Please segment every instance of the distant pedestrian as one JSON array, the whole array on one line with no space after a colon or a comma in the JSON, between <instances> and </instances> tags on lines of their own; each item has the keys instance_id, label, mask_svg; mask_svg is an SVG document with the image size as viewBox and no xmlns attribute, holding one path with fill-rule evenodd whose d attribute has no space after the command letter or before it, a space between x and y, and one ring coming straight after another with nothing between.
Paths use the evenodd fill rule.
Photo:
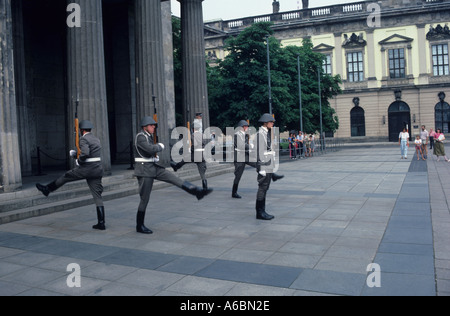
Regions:
<instances>
[{"instance_id":1,"label":"distant pedestrian","mask_svg":"<svg viewBox=\"0 0 450 316\"><path fill-rule=\"evenodd\" d=\"M420 133L420 138L422 142L422 146L421 144L422 149L422 153L426 158L428 155L428 149L429 133L426 129L425 125L422 125L422 129Z\"/></svg>"},{"instance_id":2,"label":"distant pedestrian","mask_svg":"<svg viewBox=\"0 0 450 316\"><path fill-rule=\"evenodd\" d=\"M296 151L297 151L296 147L297 145L296 141L295 132L291 131L288 139L289 145L290 158L293 159L297 159L297 155Z\"/></svg>"},{"instance_id":3,"label":"distant pedestrian","mask_svg":"<svg viewBox=\"0 0 450 316\"><path fill-rule=\"evenodd\" d=\"M436 133L435 134L434 152L433 152L437 157L437 161L440 161L440 157L443 156L445 160L445 161L449 162L449 160L446 155L445 150L444 143L445 137L443 133L441 133L441 129L437 129Z\"/></svg>"},{"instance_id":4,"label":"distant pedestrian","mask_svg":"<svg viewBox=\"0 0 450 316\"><path fill-rule=\"evenodd\" d=\"M430 128L429 136L430 144L430 150L433 149L434 141L435 134L434 130Z\"/></svg>"},{"instance_id":5,"label":"distant pedestrian","mask_svg":"<svg viewBox=\"0 0 450 316\"><path fill-rule=\"evenodd\" d=\"M409 143L409 138L410 138L409 134L406 129L407 128L403 128L403 130L399 135L399 144L401 148L401 159L407 159Z\"/></svg>"},{"instance_id":6,"label":"distant pedestrian","mask_svg":"<svg viewBox=\"0 0 450 316\"><path fill-rule=\"evenodd\" d=\"M425 160L423 153L422 146L423 143L422 140L418 134L416 137L415 144L415 148L417 156L417 160L421 160L420 159L419 153L421 155L423 160Z\"/></svg>"}]
</instances>

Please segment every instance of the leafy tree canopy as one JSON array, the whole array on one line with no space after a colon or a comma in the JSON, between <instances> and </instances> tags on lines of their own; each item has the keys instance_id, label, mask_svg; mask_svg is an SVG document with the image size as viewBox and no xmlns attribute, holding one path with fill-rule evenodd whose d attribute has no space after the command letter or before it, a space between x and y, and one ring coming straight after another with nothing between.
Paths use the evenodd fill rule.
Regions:
<instances>
[{"instance_id":1,"label":"leafy tree canopy","mask_svg":"<svg viewBox=\"0 0 450 316\"><path fill-rule=\"evenodd\" d=\"M229 38L226 42L225 48L228 54L216 67L207 67L211 126L216 126L224 130L228 126L235 126L237 122L243 119L248 119L252 125L257 126L261 114L269 112L269 96L267 54L267 41L269 42L271 77L272 107L277 123L282 131L300 128L300 118L298 68L298 56L300 56L302 90L303 124L305 132L312 133L320 130L320 113L318 87L318 68L320 70L323 122L324 131L335 131L338 127L338 119L328 100L341 92L339 85L341 81L339 76L331 76L322 73L323 55L313 51L313 45L309 39L305 39L301 47L295 46L282 47L279 41L274 37L270 22L261 22L249 27L236 36Z\"/></svg>"}]
</instances>

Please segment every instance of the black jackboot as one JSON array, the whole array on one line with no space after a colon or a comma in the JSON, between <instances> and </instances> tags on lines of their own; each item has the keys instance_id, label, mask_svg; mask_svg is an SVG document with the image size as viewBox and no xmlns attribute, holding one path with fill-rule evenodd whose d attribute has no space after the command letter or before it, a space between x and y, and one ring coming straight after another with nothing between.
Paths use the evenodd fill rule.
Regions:
<instances>
[{"instance_id":1,"label":"black jackboot","mask_svg":"<svg viewBox=\"0 0 450 316\"><path fill-rule=\"evenodd\" d=\"M57 183L53 182L47 185L43 185L38 183L36 184L36 188L47 197L50 193L56 191L57 189L56 184Z\"/></svg>"},{"instance_id":2,"label":"black jackboot","mask_svg":"<svg viewBox=\"0 0 450 316\"><path fill-rule=\"evenodd\" d=\"M271 220L275 217L271 215L266 213L265 210L265 200L257 200L256 203L256 219L263 220Z\"/></svg>"},{"instance_id":3,"label":"black jackboot","mask_svg":"<svg viewBox=\"0 0 450 316\"><path fill-rule=\"evenodd\" d=\"M207 180L203 180L202 183L203 190L208 190Z\"/></svg>"},{"instance_id":4,"label":"black jackboot","mask_svg":"<svg viewBox=\"0 0 450 316\"><path fill-rule=\"evenodd\" d=\"M284 175L280 175L273 173L272 175L272 179L275 183L278 179L279 180L284 178Z\"/></svg>"},{"instance_id":5,"label":"black jackboot","mask_svg":"<svg viewBox=\"0 0 450 316\"><path fill-rule=\"evenodd\" d=\"M240 199L242 198L237 192L238 188L238 184L233 184L232 194L232 198Z\"/></svg>"},{"instance_id":6,"label":"black jackboot","mask_svg":"<svg viewBox=\"0 0 450 316\"><path fill-rule=\"evenodd\" d=\"M213 190L214 189L203 189L194 185L193 184L186 181L186 182L183 183L182 188L182 189L190 194L195 195L199 201L200 200L203 199L206 195L210 194Z\"/></svg>"},{"instance_id":7,"label":"black jackboot","mask_svg":"<svg viewBox=\"0 0 450 316\"><path fill-rule=\"evenodd\" d=\"M145 213L146 212L138 212L137 215L137 223L136 230L138 233L147 234L152 234L153 232L144 225Z\"/></svg>"},{"instance_id":8,"label":"black jackboot","mask_svg":"<svg viewBox=\"0 0 450 316\"><path fill-rule=\"evenodd\" d=\"M98 224L93 226L92 228L94 229L101 230L106 230L105 223L105 213L104 206L99 206L101 207L97 207L97 212Z\"/></svg>"},{"instance_id":9,"label":"black jackboot","mask_svg":"<svg viewBox=\"0 0 450 316\"><path fill-rule=\"evenodd\" d=\"M172 162L171 160L170 165L173 169L175 173L176 172L181 168L184 166L185 162L184 161L180 161L182 162L177 163L173 161Z\"/></svg>"}]
</instances>

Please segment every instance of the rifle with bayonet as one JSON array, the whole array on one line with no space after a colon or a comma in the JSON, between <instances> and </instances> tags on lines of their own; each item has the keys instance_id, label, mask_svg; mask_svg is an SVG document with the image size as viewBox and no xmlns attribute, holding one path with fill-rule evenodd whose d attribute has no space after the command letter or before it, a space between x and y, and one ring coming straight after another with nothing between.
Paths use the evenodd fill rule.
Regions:
<instances>
[{"instance_id":1,"label":"rifle with bayonet","mask_svg":"<svg viewBox=\"0 0 450 316\"><path fill-rule=\"evenodd\" d=\"M154 87L152 83L152 98L154 109L154 113L153 118L156 123L158 123L157 109L156 104L156 98L157 98L154 93ZM155 128L153 138L154 144L156 144L158 143L158 139L157 132L158 125L156 125ZM155 154L155 157L157 157L157 154Z\"/></svg>"},{"instance_id":2,"label":"rifle with bayonet","mask_svg":"<svg viewBox=\"0 0 450 316\"><path fill-rule=\"evenodd\" d=\"M79 100L79 96L77 92L76 106L75 109L75 119L74 123L75 127L75 144L77 149L77 153L76 158L78 159L81 153L80 142L80 136L79 123L78 112Z\"/></svg>"}]
</instances>

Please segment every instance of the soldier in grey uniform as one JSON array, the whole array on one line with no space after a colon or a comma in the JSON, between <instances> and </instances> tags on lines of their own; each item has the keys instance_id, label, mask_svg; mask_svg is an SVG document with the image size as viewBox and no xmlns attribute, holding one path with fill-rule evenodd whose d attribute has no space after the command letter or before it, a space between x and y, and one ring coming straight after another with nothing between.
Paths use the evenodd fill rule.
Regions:
<instances>
[{"instance_id":1,"label":"soldier in grey uniform","mask_svg":"<svg viewBox=\"0 0 450 316\"><path fill-rule=\"evenodd\" d=\"M192 141L191 152L192 162L194 162L197 166L202 182L203 189L206 190L208 189L206 174L207 167L206 162L203 155L205 146L207 141L203 139L203 133L201 132L202 126L198 121L193 124L194 129L194 133L192 135L193 143ZM187 163L183 159L180 163L171 162L172 169L176 172Z\"/></svg>"},{"instance_id":2,"label":"soldier in grey uniform","mask_svg":"<svg viewBox=\"0 0 450 316\"><path fill-rule=\"evenodd\" d=\"M105 211L102 197L103 189L102 183L103 169L101 159L101 144L99 139L90 132L94 127L90 121L85 120L80 122L79 127L82 136L80 139L80 147L81 153L76 162L76 167L49 184L48 185L36 184L37 189L43 193L46 196L55 191L66 183L85 179L89 187L97 207L97 212L98 224L93 226L94 229L105 230ZM78 153L74 150L70 150L70 156L76 159Z\"/></svg>"},{"instance_id":3,"label":"soldier in grey uniform","mask_svg":"<svg viewBox=\"0 0 450 316\"><path fill-rule=\"evenodd\" d=\"M157 123L150 117L144 117L141 122L142 131L136 135L134 151L135 161L135 176L137 177L139 185L140 203L138 209L136 223L136 232L146 234L152 234L151 230L144 226L144 222L147 205L148 205L154 180L158 180L170 183L197 197L198 200L211 193L213 189L204 190L192 184L177 177L173 174L169 172L162 166L158 164L159 160L157 153L163 151L165 147L163 143L155 144L153 139L155 130Z\"/></svg>"},{"instance_id":4,"label":"soldier in grey uniform","mask_svg":"<svg viewBox=\"0 0 450 316\"><path fill-rule=\"evenodd\" d=\"M234 136L234 146L235 154L234 152L235 178L233 183L232 194L232 198L241 199L242 197L237 193L240 181L245 169L246 165L248 165L254 168L258 168L257 162L250 162L250 152L254 146L250 142L250 136L247 132L249 128L248 122L242 119L238 124L238 130ZM272 175L272 179L274 182L283 178L285 176L274 173Z\"/></svg>"},{"instance_id":5,"label":"soldier in grey uniform","mask_svg":"<svg viewBox=\"0 0 450 316\"><path fill-rule=\"evenodd\" d=\"M262 220L270 220L275 217L266 213L266 195L272 180L273 173L270 167L266 168L262 168L263 166L267 166L273 163L272 159L274 159L274 151L272 147L272 138L273 128L275 120L271 114L264 114L259 121L262 125L257 134L258 148L257 153L258 189L256 201L256 218ZM266 157L262 157L263 154Z\"/></svg>"}]
</instances>

